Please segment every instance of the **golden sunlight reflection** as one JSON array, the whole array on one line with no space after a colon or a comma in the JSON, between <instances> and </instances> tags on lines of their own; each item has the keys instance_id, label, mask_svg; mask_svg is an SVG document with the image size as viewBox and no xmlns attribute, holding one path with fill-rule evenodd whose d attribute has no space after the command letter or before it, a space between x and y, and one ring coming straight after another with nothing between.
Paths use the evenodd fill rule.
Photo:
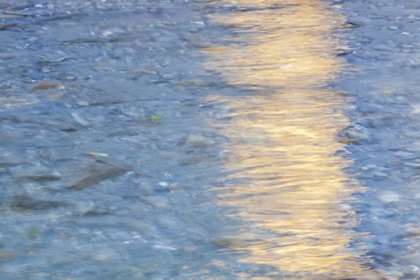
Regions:
<instances>
[{"instance_id":1,"label":"golden sunlight reflection","mask_svg":"<svg viewBox=\"0 0 420 280\"><path fill-rule=\"evenodd\" d=\"M229 154L225 165L227 175L222 186L217 188L220 204L228 207L242 220L242 228L230 228L219 243L228 252L235 253L240 262L273 267L271 272L257 272L247 276L261 279L279 276L290 279L375 279L369 268L369 260L363 258L364 252L351 246L358 236L351 229L356 223L350 204L352 193L363 190L342 171L352 163L335 153L345 147L337 141L337 132L350 124L342 111L346 103L340 93L326 86L333 81L342 67L340 60L333 55L339 44L331 35L340 18L327 9L327 4L320 1L286 1L238 0L234 2L215 2L219 5L234 6L241 8L226 13L211 15L210 20L231 30L232 34L218 40L218 46L202 49L209 58L208 69L219 72L228 84L236 87L244 94L211 96L212 101L219 101L232 112L232 120L213 124L231 140L225 147Z\"/></svg>"}]
</instances>

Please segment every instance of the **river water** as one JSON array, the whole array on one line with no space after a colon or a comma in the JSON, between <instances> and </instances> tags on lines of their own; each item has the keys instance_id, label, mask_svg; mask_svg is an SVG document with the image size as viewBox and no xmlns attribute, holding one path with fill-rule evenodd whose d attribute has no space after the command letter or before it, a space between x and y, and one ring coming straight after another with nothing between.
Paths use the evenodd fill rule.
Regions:
<instances>
[{"instance_id":1,"label":"river water","mask_svg":"<svg viewBox=\"0 0 420 280\"><path fill-rule=\"evenodd\" d=\"M419 230L420 214L418 216L420 151L419 117L420 99L418 95L420 6L413 1L355 1L289 0L149 1L137 0L68 1L51 0L38 2L0 1L0 192L0 279L61 279L420 279Z\"/></svg>"}]
</instances>

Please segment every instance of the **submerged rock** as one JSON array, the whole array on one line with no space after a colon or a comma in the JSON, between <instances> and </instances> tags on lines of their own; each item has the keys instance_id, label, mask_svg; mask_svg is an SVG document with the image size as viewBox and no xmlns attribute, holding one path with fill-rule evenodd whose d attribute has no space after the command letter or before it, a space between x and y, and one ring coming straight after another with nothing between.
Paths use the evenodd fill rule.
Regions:
<instances>
[{"instance_id":1,"label":"submerged rock","mask_svg":"<svg viewBox=\"0 0 420 280\"><path fill-rule=\"evenodd\" d=\"M52 89L57 88L59 85L59 83L55 82L48 81L44 81L42 82L41 82L31 88L31 91L36 91Z\"/></svg>"},{"instance_id":2,"label":"submerged rock","mask_svg":"<svg viewBox=\"0 0 420 280\"><path fill-rule=\"evenodd\" d=\"M52 168L46 166L40 165L27 165L25 166L21 166L11 167L8 169L14 179L24 179L47 180L57 180L61 178L61 177L60 173L56 170Z\"/></svg>"},{"instance_id":3,"label":"submerged rock","mask_svg":"<svg viewBox=\"0 0 420 280\"><path fill-rule=\"evenodd\" d=\"M215 144L215 142L210 138L204 136L198 135L190 135L185 142L186 145L193 147L203 148L211 146Z\"/></svg>"},{"instance_id":4,"label":"submerged rock","mask_svg":"<svg viewBox=\"0 0 420 280\"><path fill-rule=\"evenodd\" d=\"M18 254L16 252L10 251L0 251L0 263L3 263L11 261L18 257Z\"/></svg>"},{"instance_id":5,"label":"submerged rock","mask_svg":"<svg viewBox=\"0 0 420 280\"><path fill-rule=\"evenodd\" d=\"M85 216L104 215L108 214L110 213L110 209L108 209L105 207L101 205L99 205L91 201L81 201L77 203L76 204L76 212L80 214L78 215Z\"/></svg>"},{"instance_id":6,"label":"submerged rock","mask_svg":"<svg viewBox=\"0 0 420 280\"><path fill-rule=\"evenodd\" d=\"M64 184L68 189L78 190L86 188L94 185L104 180L111 179L123 175L127 170L119 167L107 164L99 163L92 163L87 166L81 163L79 166L70 167L69 173L66 176Z\"/></svg>"},{"instance_id":7,"label":"submerged rock","mask_svg":"<svg viewBox=\"0 0 420 280\"><path fill-rule=\"evenodd\" d=\"M1 152L0 155L0 166L11 166L23 164L28 162L27 158L21 153L17 153Z\"/></svg>"},{"instance_id":8,"label":"submerged rock","mask_svg":"<svg viewBox=\"0 0 420 280\"><path fill-rule=\"evenodd\" d=\"M90 122L85 119L76 113L74 112L72 112L71 115L76 122L85 127L86 127L90 126Z\"/></svg>"},{"instance_id":9,"label":"submerged rock","mask_svg":"<svg viewBox=\"0 0 420 280\"><path fill-rule=\"evenodd\" d=\"M47 210L53 208L55 208L66 205L62 202L45 200L36 200L26 195L21 194L14 197L15 198L11 201L10 206L14 209L19 211L38 210Z\"/></svg>"},{"instance_id":10,"label":"submerged rock","mask_svg":"<svg viewBox=\"0 0 420 280\"><path fill-rule=\"evenodd\" d=\"M366 140L370 138L369 134L362 132L353 131L349 131L348 133L347 131L347 136L351 139L355 139Z\"/></svg>"},{"instance_id":11,"label":"submerged rock","mask_svg":"<svg viewBox=\"0 0 420 280\"><path fill-rule=\"evenodd\" d=\"M400 195L395 192L391 191L385 191L378 194L378 199L383 202L386 203L390 203L400 201L401 197Z\"/></svg>"},{"instance_id":12,"label":"submerged rock","mask_svg":"<svg viewBox=\"0 0 420 280\"><path fill-rule=\"evenodd\" d=\"M168 198L167 198L163 196L146 196L148 197L143 197L143 200L152 205L156 207L163 207L167 205L168 203Z\"/></svg>"}]
</instances>

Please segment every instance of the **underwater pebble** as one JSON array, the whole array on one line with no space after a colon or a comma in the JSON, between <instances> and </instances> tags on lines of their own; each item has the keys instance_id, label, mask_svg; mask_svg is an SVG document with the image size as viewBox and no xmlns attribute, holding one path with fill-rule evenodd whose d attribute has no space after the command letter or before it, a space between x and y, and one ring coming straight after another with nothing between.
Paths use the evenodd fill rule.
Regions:
<instances>
[{"instance_id":1,"label":"underwater pebble","mask_svg":"<svg viewBox=\"0 0 420 280\"><path fill-rule=\"evenodd\" d=\"M145 196L147 197L143 197L143 201L144 200L148 203L154 206L160 208L158 207L163 207L167 206L168 202L168 198L167 198L163 196Z\"/></svg>"},{"instance_id":2,"label":"underwater pebble","mask_svg":"<svg viewBox=\"0 0 420 280\"><path fill-rule=\"evenodd\" d=\"M400 277L403 277L405 274L403 272L395 270L391 271L389 273L390 276Z\"/></svg>"},{"instance_id":3,"label":"underwater pebble","mask_svg":"<svg viewBox=\"0 0 420 280\"><path fill-rule=\"evenodd\" d=\"M186 143L186 145L193 147L197 147L201 148L208 147L214 145L215 142L211 139L207 137L199 135L189 135L187 139L185 143Z\"/></svg>"},{"instance_id":4,"label":"underwater pebble","mask_svg":"<svg viewBox=\"0 0 420 280\"><path fill-rule=\"evenodd\" d=\"M395 192L391 191L386 191L379 193L377 196L379 200L385 203L388 203L400 201L401 197L400 195Z\"/></svg>"},{"instance_id":5,"label":"underwater pebble","mask_svg":"<svg viewBox=\"0 0 420 280\"><path fill-rule=\"evenodd\" d=\"M158 183L159 185L160 186L165 188L169 186L170 185L166 182L160 182Z\"/></svg>"},{"instance_id":6,"label":"underwater pebble","mask_svg":"<svg viewBox=\"0 0 420 280\"><path fill-rule=\"evenodd\" d=\"M77 101L77 105L81 107L89 106L89 102L82 100L81 101Z\"/></svg>"}]
</instances>

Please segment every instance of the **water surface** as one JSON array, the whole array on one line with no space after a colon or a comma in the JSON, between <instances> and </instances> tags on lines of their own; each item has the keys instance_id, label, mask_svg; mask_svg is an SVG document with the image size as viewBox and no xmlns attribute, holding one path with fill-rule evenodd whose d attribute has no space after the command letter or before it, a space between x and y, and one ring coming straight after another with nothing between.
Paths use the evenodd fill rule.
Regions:
<instances>
[{"instance_id":1,"label":"water surface","mask_svg":"<svg viewBox=\"0 0 420 280\"><path fill-rule=\"evenodd\" d=\"M220 205L227 206L242 222L227 229L226 238L232 243L228 247L237 252L241 262L272 267L269 273L259 274L250 272L249 276L298 278L312 277L341 279L346 278L368 276L369 259L362 257L364 251L351 245L357 236L353 229L356 224L355 214L349 203L353 194L364 190L344 169L352 164L338 133L351 124L343 111L348 102L339 91L328 86L343 68L343 61L336 56L340 42L334 34L341 19L339 15L332 13L324 1L313 1L308 4L301 1L281 1L266 3L258 1L236 1L237 11L211 15L210 19L218 24L232 28L232 34L218 39L222 45L203 50L210 58L207 67L218 72L228 84L239 88L235 94L215 94L208 99L224 103L223 108L229 111L232 118L229 122L219 122L212 124L230 140L224 147L229 153L223 168L226 174L220 187L216 188ZM229 6L230 2L216 4Z\"/></svg>"},{"instance_id":2,"label":"water surface","mask_svg":"<svg viewBox=\"0 0 420 280\"><path fill-rule=\"evenodd\" d=\"M348 6L319 0L223 1L73 1L52 0L38 3L0 0L0 121L0 279L7 279L321 279L416 279L420 265L418 253L418 169L419 163L418 104L415 61L407 67L406 58L414 48L414 17L397 17L409 11L390 12L386 4L365 6L352 3L356 11L366 17L365 25L349 24L341 13ZM388 33L403 28L402 20L410 29L389 39ZM383 28L385 21L398 22L397 28Z\"/></svg>"}]
</instances>

